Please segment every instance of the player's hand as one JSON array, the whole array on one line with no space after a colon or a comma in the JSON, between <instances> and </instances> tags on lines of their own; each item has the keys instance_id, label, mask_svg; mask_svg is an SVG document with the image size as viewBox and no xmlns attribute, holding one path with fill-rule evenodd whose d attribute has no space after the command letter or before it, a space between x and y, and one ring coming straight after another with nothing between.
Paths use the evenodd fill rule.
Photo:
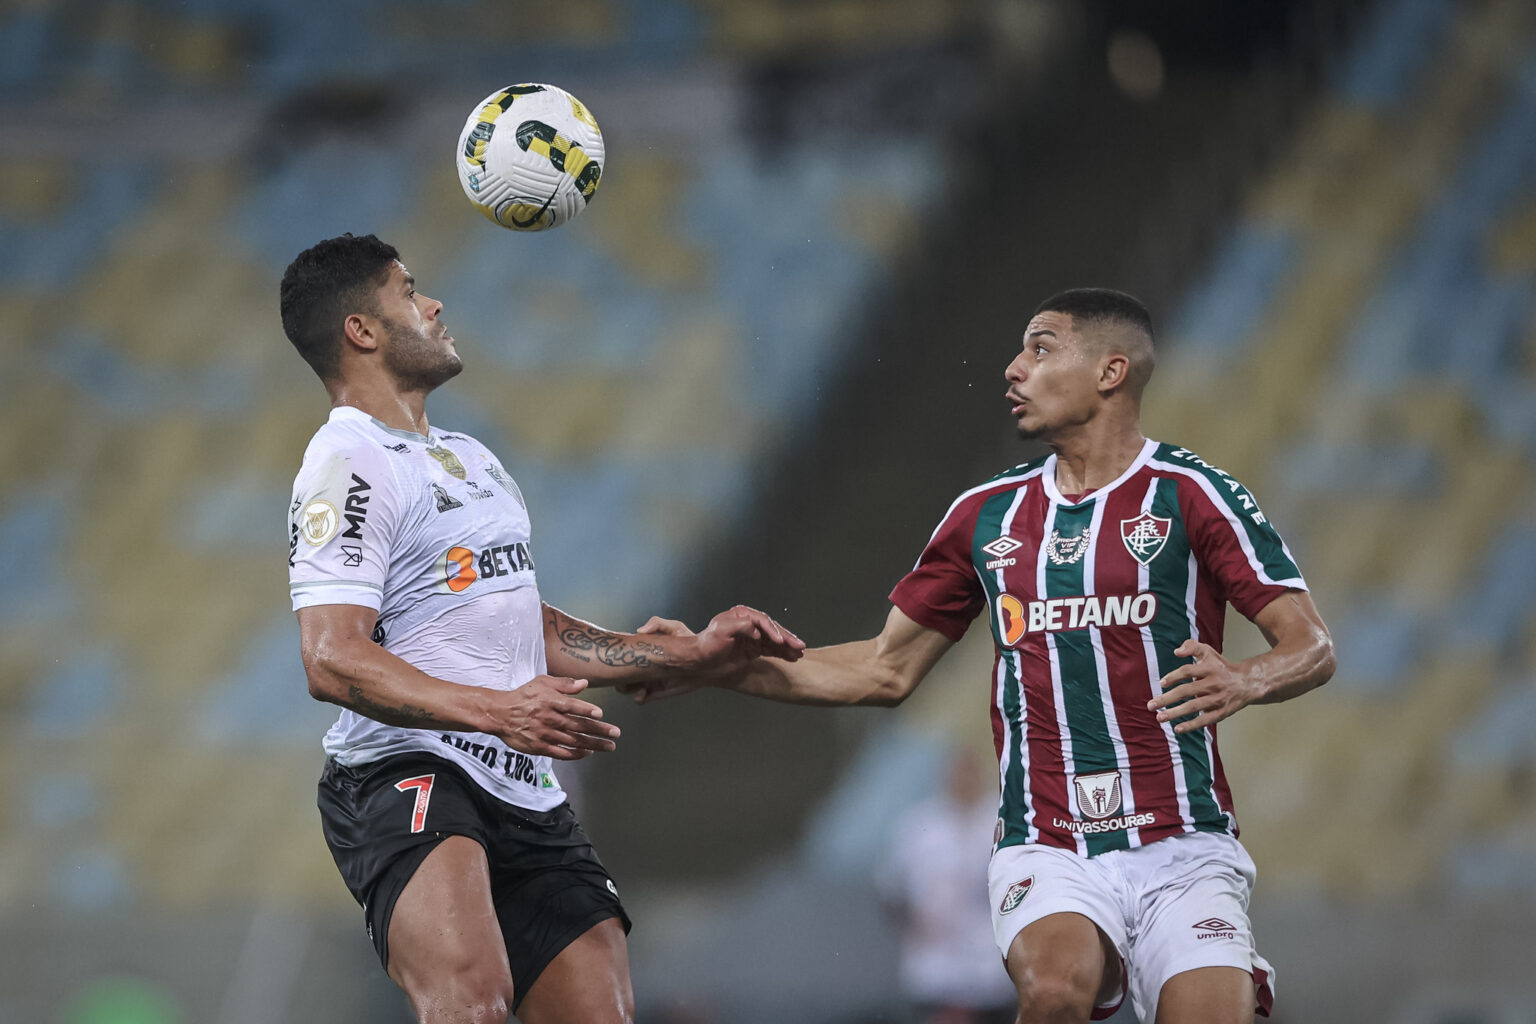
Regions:
<instances>
[{"instance_id":1,"label":"player's hand","mask_svg":"<svg viewBox=\"0 0 1536 1024\"><path fill-rule=\"evenodd\" d=\"M697 635L696 669L710 675L729 675L757 657L775 657L794 662L802 656L806 645L802 640L763 612L743 605L738 605L716 615L705 629Z\"/></svg>"},{"instance_id":2,"label":"player's hand","mask_svg":"<svg viewBox=\"0 0 1536 1024\"><path fill-rule=\"evenodd\" d=\"M681 621L653 616L638 630L638 634L659 635L694 640L693 648L686 656L687 666L666 678L620 686L619 690L641 704L688 693L706 686L727 683L754 659L767 656L793 661L801 657L805 648L804 642L763 612L739 605L715 616L703 632L696 634Z\"/></svg>"},{"instance_id":3,"label":"player's hand","mask_svg":"<svg viewBox=\"0 0 1536 1024\"><path fill-rule=\"evenodd\" d=\"M491 731L514 749L527 754L565 760L577 760L596 752L614 751L620 731L617 727L601 721L603 713L600 707L574 697L588 687L588 680L540 675L516 690L504 693L505 700L491 711L497 722Z\"/></svg>"},{"instance_id":4,"label":"player's hand","mask_svg":"<svg viewBox=\"0 0 1536 1024\"><path fill-rule=\"evenodd\" d=\"M1175 732L1186 733L1210 726L1230 716L1259 697L1261 693L1238 671L1236 665L1207 644L1187 639L1173 652L1176 656L1194 658L1193 662L1176 669L1159 680L1164 693L1147 703L1148 709L1157 712L1157 721L1164 722L1182 719L1174 728Z\"/></svg>"}]
</instances>

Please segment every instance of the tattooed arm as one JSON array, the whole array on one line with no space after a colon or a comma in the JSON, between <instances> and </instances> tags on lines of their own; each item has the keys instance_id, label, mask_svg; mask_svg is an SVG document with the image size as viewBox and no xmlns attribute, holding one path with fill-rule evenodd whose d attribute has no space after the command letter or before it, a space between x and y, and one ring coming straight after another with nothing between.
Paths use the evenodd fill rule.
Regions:
<instances>
[{"instance_id":1,"label":"tattooed arm","mask_svg":"<svg viewBox=\"0 0 1536 1024\"><path fill-rule=\"evenodd\" d=\"M574 617L545 603L543 609L547 665L551 673L581 676L596 686L620 686L667 678L689 677L728 671L764 654L794 660L804 648L803 643L764 614L740 605L715 617L707 628L696 636L641 635L613 632Z\"/></svg>"}]
</instances>

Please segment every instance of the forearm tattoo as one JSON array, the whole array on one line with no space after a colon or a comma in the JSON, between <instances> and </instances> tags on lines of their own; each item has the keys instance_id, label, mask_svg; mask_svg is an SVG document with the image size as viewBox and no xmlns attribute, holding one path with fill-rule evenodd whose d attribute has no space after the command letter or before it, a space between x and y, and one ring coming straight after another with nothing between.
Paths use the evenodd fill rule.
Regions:
<instances>
[{"instance_id":1,"label":"forearm tattoo","mask_svg":"<svg viewBox=\"0 0 1536 1024\"><path fill-rule=\"evenodd\" d=\"M550 632L556 636L564 655L586 662L596 661L606 666L622 668L651 668L665 664L665 651L660 645L637 636L614 633L571 618L552 608L546 612L546 621Z\"/></svg>"},{"instance_id":2,"label":"forearm tattoo","mask_svg":"<svg viewBox=\"0 0 1536 1024\"><path fill-rule=\"evenodd\" d=\"M360 686L352 685L349 690L349 708L384 724L413 728L439 724L434 715L426 709L405 703L397 707L379 703L372 698Z\"/></svg>"}]
</instances>

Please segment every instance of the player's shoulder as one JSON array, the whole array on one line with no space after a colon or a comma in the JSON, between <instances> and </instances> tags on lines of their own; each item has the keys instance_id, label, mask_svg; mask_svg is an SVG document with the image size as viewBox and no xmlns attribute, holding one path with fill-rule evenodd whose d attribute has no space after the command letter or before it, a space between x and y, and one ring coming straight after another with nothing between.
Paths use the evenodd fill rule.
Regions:
<instances>
[{"instance_id":1,"label":"player's shoulder","mask_svg":"<svg viewBox=\"0 0 1536 1024\"><path fill-rule=\"evenodd\" d=\"M963 510L974 512L996 495L1013 491L1039 477L1043 471L1048 455L1006 469L981 482L966 489L953 499L945 517L947 521Z\"/></svg>"},{"instance_id":2,"label":"player's shoulder","mask_svg":"<svg viewBox=\"0 0 1536 1024\"><path fill-rule=\"evenodd\" d=\"M364 414L354 415L334 414L317 429L307 445L298 476L299 480L317 475L326 478L334 476L343 468L381 478L394 477L393 461L410 449L403 440L391 436Z\"/></svg>"},{"instance_id":3,"label":"player's shoulder","mask_svg":"<svg viewBox=\"0 0 1536 1024\"><path fill-rule=\"evenodd\" d=\"M1051 455L1046 454L1019 464L996 473L987 483L1021 481L1027 478L1038 475L1043 472Z\"/></svg>"},{"instance_id":4,"label":"player's shoulder","mask_svg":"<svg viewBox=\"0 0 1536 1024\"><path fill-rule=\"evenodd\" d=\"M1169 473L1189 485L1185 490L1196 499L1196 505L1203 504L1202 498L1218 508L1226 507L1239 514L1251 514L1258 508L1250 490L1233 475L1187 448L1167 443L1159 443L1148 464L1153 471Z\"/></svg>"},{"instance_id":5,"label":"player's shoulder","mask_svg":"<svg viewBox=\"0 0 1536 1024\"><path fill-rule=\"evenodd\" d=\"M1171 443L1157 442L1148 464L1155 469L1180 471L1212 482L1225 484L1236 479L1231 474L1188 448Z\"/></svg>"},{"instance_id":6,"label":"player's shoulder","mask_svg":"<svg viewBox=\"0 0 1536 1024\"><path fill-rule=\"evenodd\" d=\"M1031 480L1041 475L1049 458L1048 454L1001 471L962 492L959 500L991 494L1002 490L1015 489L1026 484Z\"/></svg>"},{"instance_id":7,"label":"player's shoulder","mask_svg":"<svg viewBox=\"0 0 1536 1024\"><path fill-rule=\"evenodd\" d=\"M438 430L435 435L437 442L444 445L453 445L480 453L494 460L494 458L488 446L469 434L458 430Z\"/></svg>"}]
</instances>

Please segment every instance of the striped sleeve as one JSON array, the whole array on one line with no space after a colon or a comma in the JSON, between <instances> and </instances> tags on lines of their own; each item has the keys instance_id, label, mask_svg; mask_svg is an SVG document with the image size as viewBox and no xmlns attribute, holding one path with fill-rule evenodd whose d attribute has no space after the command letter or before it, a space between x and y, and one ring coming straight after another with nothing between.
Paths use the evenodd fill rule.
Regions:
<instances>
[{"instance_id":1,"label":"striped sleeve","mask_svg":"<svg viewBox=\"0 0 1536 1024\"><path fill-rule=\"evenodd\" d=\"M1308 590L1307 585L1287 546L1246 488L1225 474L1188 473L1180 489L1182 511L1191 547L1200 565L1217 583L1220 596L1250 620L1271 602L1289 590Z\"/></svg>"},{"instance_id":2,"label":"striped sleeve","mask_svg":"<svg viewBox=\"0 0 1536 1024\"><path fill-rule=\"evenodd\" d=\"M938 631L957 644L962 639L970 623L985 606L986 599L972 561L972 544L980 500L969 500L966 494L952 506L933 534L913 569L890 592L890 602L919 625Z\"/></svg>"}]
</instances>

